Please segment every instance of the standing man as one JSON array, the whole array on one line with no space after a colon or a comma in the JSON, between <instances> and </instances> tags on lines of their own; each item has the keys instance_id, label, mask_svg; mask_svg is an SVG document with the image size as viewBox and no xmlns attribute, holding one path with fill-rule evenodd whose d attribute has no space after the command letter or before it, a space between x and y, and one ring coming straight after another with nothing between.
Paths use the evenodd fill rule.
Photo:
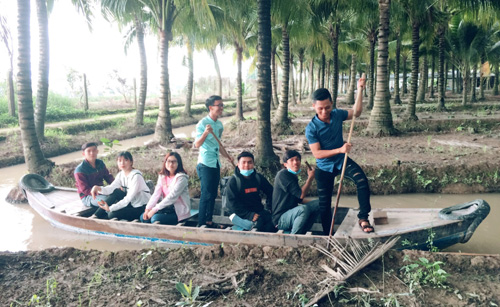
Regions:
<instances>
[{"instance_id":1,"label":"standing man","mask_svg":"<svg viewBox=\"0 0 500 307\"><path fill-rule=\"evenodd\" d=\"M301 156L296 150L289 150L284 153L283 160L285 169L280 170L275 177L273 193L272 208L272 219L275 226L278 230L290 231L291 234L305 234L313 225L316 220L319 213L319 205L318 200L307 202L304 199L308 192L314 178L315 170L309 168L307 172L308 176L305 184L301 188L298 182L298 178L297 174L301 172ZM305 203L300 206L299 203Z\"/></svg>"},{"instance_id":2,"label":"standing man","mask_svg":"<svg viewBox=\"0 0 500 307\"><path fill-rule=\"evenodd\" d=\"M103 186L104 179L109 184L114 181L114 177L110 174L103 161L97 158L98 150L98 144L94 142L89 142L82 145L82 155L84 156L84 160L78 165L74 172L74 176L76 181L76 187L83 204L88 207L96 207L96 211L99 207L98 202L105 199L106 195L97 195L95 199L92 197L91 192L93 186Z\"/></svg>"},{"instance_id":3,"label":"standing man","mask_svg":"<svg viewBox=\"0 0 500 307\"><path fill-rule=\"evenodd\" d=\"M227 182L226 193L227 205L231 212L230 218L235 225L247 230L254 228L260 231L269 232L276 231L272 222L271 213L264 208L260 194L262 191L266 196L266 208L271 209L273 188L267 179L262 175L256 172L254 166L254 157L252 153L244 151L237 156L238 161L234 175L230 177L229 181Z\"/></svg>"},{"instance_id":4,"label":"standing man","mask_svg":"<svg viewBox=\"0 0 500 307\"><path fill-rule=\"evenodd\" d=\"M352 144L343 142L342 127L343 121L352 119L361 115L362 109L363 90L365 85L365 78L364 75L359 79L357 87L358 93L354 106L351 110L333 109L333 104L330 93L327 89L321 88L315 91L312 96L313 102L313 106L316 112L316 116L311 121L306 128L306 137L317 164L316 177L322 220L324 234L328 235L331 225L332 214L331 211L331 201L335 177L341 173L345 154L350 152ZM357 187L357 193L360 210L358 214L359 225L364 232L369 233L374 231L368 220L369 212L371 211L370 198L370 192L368 180L365 174L358 164L348 157L345 172L345 176L353 181Z\"/></svg>"},{"instance_id":5,"label":"standing man","mask_svg":"<svg viewBox=\"0 0 500 307\"><path fill-rule=\"evenodd\" d=\"M219 144L215 136L220 140L223 132L223 123L217 119L222 115L224 105L221 96L212 95L207 99L205 104L208 110L209 114L198 122L196 126L196 138L194 144L195 148L199 148L198 163L196 168L199 179L200 177L201 193L199 207L199 212L198 227L205 225L211 228L216 227L212 221L212 217L220 179L220 169L219 152L233 164L233 159Z\"/></svg>"}]
</instances>

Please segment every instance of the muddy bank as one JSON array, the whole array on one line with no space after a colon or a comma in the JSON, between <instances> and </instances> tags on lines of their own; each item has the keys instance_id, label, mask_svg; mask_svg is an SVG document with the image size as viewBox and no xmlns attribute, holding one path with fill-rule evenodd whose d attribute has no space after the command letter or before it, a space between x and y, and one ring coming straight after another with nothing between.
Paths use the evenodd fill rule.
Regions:
<instances>
[{"instance_id":1,"label":"muddy bank","mask_svg":"<svg viewBox=\"0 0 500 307\"><path fill-rule=\"evenodd\" d=\"M177 283L192 284L193 288L199 287L199 294L194 305L199 307L212 301L211 306L299 306L313 299L324 287L329 276L319 265L335 266L324 255L311 248L302 249L237 246L222 246L170 249L154 249L138 251L104 252L72 249L52 249L36 252L0 253L0 305L25 306L31 301L33 305L72 306L172 306L179 302L187 301L176 288ZM496 256L458 255L412 251L392 251L359 272L320 302L320 306L368 305L375 306L396 306L396 302L403 306L434 306L438 305L461 306L495 306L500 304L500 259ZM423 275L409 273L408 265L416 266ZM430 270L431 265L445 271ZM430 265L422 265L424 258Z\"/></svg>"}]
</instances>

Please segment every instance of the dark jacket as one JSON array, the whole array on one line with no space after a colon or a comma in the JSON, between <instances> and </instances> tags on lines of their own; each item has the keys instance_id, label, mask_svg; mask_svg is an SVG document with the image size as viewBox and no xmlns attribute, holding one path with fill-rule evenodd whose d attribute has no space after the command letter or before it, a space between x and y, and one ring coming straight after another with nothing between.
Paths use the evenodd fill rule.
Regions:
<instances>
[{"instance_id":1,"label":"dark jacket","mask_svg":"<svg viewBox=\"0 0 500 307\"><path fill-rule=\"evenodd\" d=\"M279 220L282 214L291 209L295 208L303 200L299 197L303 194L300 186L298 182L298 176L291 173L286 169L283 169L278 172L275 178L274 185L272 205L272 220L275 226L278 225Z\"/></svg>"},{"instance_id":2,"label":"dark jacket","mask_svg":"<svg viewBox=\"0 0 500 307\"><path fill-rule=\"evenodd\" d=\"M104 186L103 179L109 184L114 181L114 177L110 174L103 161L97 158L96 163L96 168L94 168L85 160L80 164L77 167L74 172L74 178L75 176L77 190L81 198L90 195L91 188L95 185L100 186Z\"/></svg>"},{"instance_id":3,"label":"dark jacket","mask_svg":"<svg viewBox=\"0 0 500 307\"><path fill-rule=\"evenodd\" d=\"M234 175L229 180L227 188L227 205L230 211L235 214L244 219L252 220L255 213L262 212L264 208L260 194L261 190L266 196L266 207L270 210L272 199L273 187L264 176L254 171L248 178L241 175L237 166ZM241 182L239 191L237 180L239 180ZM259 176L259 182L256 177L256 176ZM238 177L237 179L234 176Z\"/></svg>"}]
</instances>

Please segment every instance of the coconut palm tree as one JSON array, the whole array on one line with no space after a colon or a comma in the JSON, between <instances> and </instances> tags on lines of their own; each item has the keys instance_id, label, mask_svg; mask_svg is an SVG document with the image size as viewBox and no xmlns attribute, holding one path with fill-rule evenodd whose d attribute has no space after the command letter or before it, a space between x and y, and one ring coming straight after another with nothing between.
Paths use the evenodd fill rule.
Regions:
<instances>
[{"instance_id":1,"label":"coconut palm tree","mask_svg":"<svg viewBox=\"0 0 500 307\"><path fill-rule=\"evenodd\" d=\"M380 136L385 135L392 135L396 133L396 131L393 126L392 115L389 100L389 96L387 93L389 80L387 71L388 67L387 63L388 59L388 48L390 17L391 0L379 0L379 12L380 20L379 24L378 41L377 75L376 95L374 102L374 106L371 113L369 123L366 131L371 134Z\"/></svg>"},{"instance_id":2,"label":"coconut palm tree","mask_svg":"<svg viewBox=\"0 0 500 307\"><path fill-rule=\"evenodd\" d=\"M9 58L9 65L7 73L7 77L8 93L7 92L8 100L8 112L9 116L16 117L15 110L15 97L14 93L13 70L13 45L12 38L9 27L7 21L5 17L0 15L0 35L7 51Z\"/></svg>"},{"instance_id":3,"label":"coconut palm tree","mask_svg":"<svg viewBox=\"0 0 500 307\"><path fill-rule=\"evenodd\" d=\"M31 79L31 63L30 40L30 17L31 9L29 0L17 0L18 12L17 18L18 40L17 77L18 103L19 123L21 131L21 138L25 160L29 172L44 175L49 174L54 164L45 158L40 146L35 129Z\"/></svg>"},{"instance_id":4,"label":"coconut palm tree","mask_svg":"<svg viewBox=\"0 0 500 307\"><path fill-rule=\"evenodd\" d=\"M417 90L418 84L419 60L420 34L420 29L429 15L434 3L429 0L413 1L415 0L398 0L408 17L408 21L411 25L412 31L412 51L411 74L411 79L410 98L408 102L407 113L407 117L411 120L418 120L416 113Z\"/></svg>"},{"instance_id":5,"label":"coconut palm tree","mask_svg":"<svg viewBox=\"0 0 500 307\"><path fill-rule=\"evenodd\" d=\"M271 132L271 116L270 112L271 100L271 35L271 0L257 0L258 24L258 78L257 99L258 103L257 108L257 120L258 128L256 150L256 163L262 167L276 167L279 163L279 159L273 151Z\"/></svg>"},{"instance_id":6,"label":"coconut palm tree","mask_svg":"<svg viewBox=\"0 0 500 307\"><path fill-rule=\"evenodd\" d=\"M455 64L464 75L463 80L462 105L467 105L469 101L468 98L468 93L470 78L470 73L471 63L476 63L479 59L480 54L478 51L484 49L487 43L486 31L471 20L463 19L464 15L456 15L451 20L450 25L451 43L455 56L452 58Z\"/></svg>"},{"instance_id":7,"label":"coconut palm tree","mask_svg":"<svg viewBox=\"0 0 500 307\"><path fill-rule=\"evenodd\" d=\"M135 124L138 126L143 125L144 114L147 92L148 77L147 76L148 72L146 50L144 40L145 33L149 27L148 21L152 16L143 10L143 6L140 0L127 0L123 1L109 0L101 0L101 9L105 18L118 23L119 29L125 33L125 40L124 49L126 53L133 41L137 41L139 53L140 66L139 97L136 108Z\"/></svg>"},{"instance_id":8,"label":"coconut palm tree","mask_svg":"<svg viewBox=\"0 0 500 307\"><path fill-rule=\"evenodd\" d=\"M247 42L250 40L255 41L254 28L257 21L257 15L255 3L252 1L247 1L241 2L236 5L231 1L218 1L215 2L222 4L223 16L223 21L222 34L226 37L225 40L231 43L236 51L237 59L237 66L238 70L237 75L237 100L236 115L239 120L244 120L243 113L242 84L242 64L244 51L248 54L248 49Z\"/></svg>"},{"instance_id":9,"label":"coconut palm tree","mask_svg":"<svg viewBox=\"0 0 500 307\"><path fill-rule=\"evenodd\" d=\"M211 27L215 22L208 4L206 0L191 1L181 0L141 0L141 3L151 12L153 21L152 26L158 31L159 39L160 69L160 88L159 111L158 117L155 129L155 139L161 143L168 143L173 137L172 126L170 112L170 89L169 80L168 57L169 45L173 38L172 28L176 19L181 11L192 9L197 22L201 25L202 24L206 27Z\"/></svg>"}]
</instances>

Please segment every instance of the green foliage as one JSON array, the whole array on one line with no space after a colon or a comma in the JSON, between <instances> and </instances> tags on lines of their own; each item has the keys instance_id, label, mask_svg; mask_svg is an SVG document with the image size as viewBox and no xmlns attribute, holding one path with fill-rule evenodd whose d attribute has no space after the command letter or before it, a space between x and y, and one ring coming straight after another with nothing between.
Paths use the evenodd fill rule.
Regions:
<instances>
[{"instance_id":1,"label":"green foliage","mask_svg":"<svg viewBox=\"0 0 500 307\"><path fill-rule=\"evenodd\" d=\"M431 262L427 259L422 257L416 261L410 264L404 266L400 269L402 273L404 281L408 284L410 293L419 292L422 288L422 286L427 285L433 288L446 288L446 281L449 274L440 267L444 263L440 261ZM404 261L409 261L409 257L405 256Z\"/></svg>"},{"instance_id":2,"label":"green foliage","mask_svg":"<svg viewBox=\"0 0 500 307\"><path fill-rule=\"evenodd\" d=\"M183 300L176 303L175 306L186 306L190 305L191 306L195 303L197 298L199 294L200 288L201 287L197 286L193 289L192 282L192 280L190 280L189 285L187 285L181 282L176 283L176 288L182 296Z\"/></svg>"},{"instance_id":3,"label":"green foliage","mask_svg":"<svg viewBox=\"0 0 500 307\"><path fill-rule=\"evenodd\" d=\"M434 245L434 239L436 234L431 227L428 231L428 237L426 241L427 246L429 250L429 251L433 252L437 252L440 250L435 246Z\"/></svg>"},{"instance_id":4,"label":"green foliage","mask_svg":"<svg viewBox=\"0 0 500 307\"><path fill-rule=\"evenodd\" d=\"M294 301L294 300L298 300L299 304L303 307L304 306L308 303L310 299L308 298L307 297L306 293L304 293L302 292L303 288L302 284L299 284L295 287L294 292L287 292L287 299ZM313 306L317 306L316 304Z\"/></svg>"},{"instance_id":5,"label":"green foliage","mask_svg":"<svg viewBox=\"0 0 500 307\"><path fill-rule=\"evenodd\" d=\"M113 145L120 146L122 145L118 143L120 142L116 139L112 141L104 137L100 139L102 143L106 146L104 150L108 152L112 152L113 150Z\"/></svg>"}]
</instances>

